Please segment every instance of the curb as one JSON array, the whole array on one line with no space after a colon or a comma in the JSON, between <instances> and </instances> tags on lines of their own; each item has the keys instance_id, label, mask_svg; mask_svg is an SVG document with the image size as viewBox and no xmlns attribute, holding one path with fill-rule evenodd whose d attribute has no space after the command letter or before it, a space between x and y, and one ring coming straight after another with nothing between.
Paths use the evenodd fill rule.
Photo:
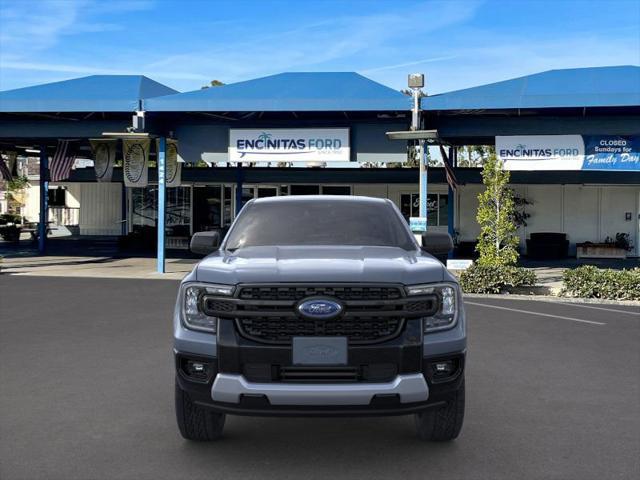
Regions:
<instances>
[{"instance_id":1,"label":"curb","mask_svg":"<svg viewBox=\"0 0 640 480\"><path fill-rule=\"evenodd\" d=\"M471 294L463 293L463 298L479 298L502 299L533 301L540 301L550 303L579 303L605 305L632 306L640 306L640 301L628 300L613 300L594 298L559 297L558 296L542 295L501 294Z\"/></svg>"}]
</instances>

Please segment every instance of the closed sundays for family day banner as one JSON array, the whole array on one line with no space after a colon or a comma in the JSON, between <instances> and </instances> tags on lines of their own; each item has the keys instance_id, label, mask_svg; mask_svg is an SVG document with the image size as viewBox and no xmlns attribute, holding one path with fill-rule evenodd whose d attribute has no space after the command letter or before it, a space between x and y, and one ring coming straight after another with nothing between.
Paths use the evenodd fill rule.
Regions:
<instances>
[{"instance_id":1,"label":"closed sundays for family day banner","mask_svg":"<svg viewBox=\"0 0 640 480\"><path fill-rule=\"evenodd\" d=\"M587 136L575 135L542 135L540 136L496 136L496 152L499 158L504 161L505 168L509 170L605 170L640 171L640 136L591 135Z\"/></svg>"},{"instance_id":2,"label":"closed sundays for family day banner","mask_svg":"<svg viewBox=\"0 0 640 480\"><path fill-rule=\"evenodd\" d=\"M349 128L324 129L230 129L229 148L228 147L229 161L234 162L277 161L281 162L302 161L350 161Z\"/></svg>"}]
</instances>

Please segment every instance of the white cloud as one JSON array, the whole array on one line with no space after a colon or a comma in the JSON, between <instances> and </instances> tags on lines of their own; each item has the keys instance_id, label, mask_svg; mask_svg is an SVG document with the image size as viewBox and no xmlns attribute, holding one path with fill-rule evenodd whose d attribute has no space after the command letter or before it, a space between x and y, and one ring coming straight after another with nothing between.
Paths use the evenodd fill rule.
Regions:
<instances>
[{"instance_id":1,"label":"white cloud","mask_svg":"<svg viewBox=\"0 0 640 480\"><path fill-rule=\"evenodd\" d=\"M2 68L26 71L37 71L67 73L74 73L86 75L141 75L140 70L114 68L96 67L84 65L74 65L50 63L10 61L0 62ZM208 76L186 72L175 72L160 70L154 71L149 69L145 74L160 78L161 77L173 79L202 81L208 79Z\"/></svg>"},{"instance_id":2,"label":"white cloud","mask_svg":"<svg viewBox=\"0 0 640 480\"><path fill-rule=\"evenodd\" d=\"M121 25L94 19L101 13L114 15L113 14L149 8L153 5L146 1L97 1L89 0L26 0L14 2L3 1L0 5L0 52L1 58L10 60L27 59L58 44L62 37L91 33L112 31L122 29Z\"/></svg>"},{"instance_id":3,"label":"white cloud","mask_svg":"<svg viewBox=\"0 0 640 480\"><path fill-rule=\"evenodd\" d=\"M174 80L177 87L183 89L195 89L212 78L219 78L227 83L285 71L338 69L384 71L436 60L431 59L398 61L398 51L389 48L389 44L418 43L429 33L464 22L473 16L480 3L476 1L424 3L412 9L411 15L395 7L381 13L336 16L325 20L298 24L293 28L285 28L295 22L271 25L271 33L256 36L251 26L241 22L227 23L223 43L215 35L212 40L172 42L151 36L149 41L133 45L121 44L114 45L97 44L91 57L81 53L81 48L55 48L67 36L77 33L107 31L119 28L111 15L130 9L152 8L150 2L110 2L45 0L36 17L30 17L28 5L14 3L0 13L6 19L7 29L3 29L0 57L0 88L18 73L42 72L54 77L62 73L85 75L101 73L141 73L160 80ZM386 51L391 62L381 65L379 59ZM29 25L28 31L23 28L25 23ZM202 46L194 50L193 44ZM97 65L95 58L101 58Z\"/></svg>"},{"instance_id":4,"label":"white cloud","mask_svg":"<svg viewBox=\"0 0 640 480\"><path fill-rule=\"evenodd\" d=\"M454 59L457 58L457 55L448 55L444 56L434 57L429 58L397 64L389 65L362 70L361 73L366 74L387 70L403 69L410 66L414 66L421 65L426 63L430 63Z\"/></svg>"},{"instance_id":5,"label":"white cloud","mask_svg":"<svg viewBox=\"0 0 640 480\"><path fill-rule=\"evenodd\" d=\"M214 45L161 58L147 64L148 68L196 72L228 82L242 80L284 71L307 70L318 70L335 69L334 64L345 64L344 70L369 70L361 66L371 66L370 71L389 70L403 65L378 65L380 53L386 50L388 44L408 42L420 43L427 34L465 21L472 17L480 4L476 2L425 3L409 15L404 11L354 16L338 16L330 20L301 25L295 28L260 37L251 36L248 28L237 36L243 39L235 42L232 37L226 39L223 45ZM409 65L439 60L429 58L418 61L409 61ZM377 63L373 67L367 58L375 57ZM389 57L394 59L398 52L392 52ZM411 21L413 15L421 21Z\"/></svg>"},{"instance_id":6,"label":"white cloud","mask_svg":"<svg viewBox=\"0 0 640 480\"><path fill-rule=\"evenodd\" d=\"M640 63L640 32L638 27L612 27L611 32L605 29L557 30L552 34L533 28L514 34L506 34L492 23L472 22L482 4L478 2L427 2L403 9L394 2L384 12L381 8L363 9L356 15L336 15L305 22L296 17L270 18L267 25L259 18L205 20L196 26L167 23L164 37L141 30L134 40L117 42L114 34L105 42L71 44L72 35L110 31L123 28L119 15L154 8L152 1L47 0L40 2L9 2L2 0L0 11L0 89L88 74L144 74L182 90L196 89L214 77L227 83L286 71L351 70L359 71L380 82L398 89L405 87L408 70L423 70L427 76L427 92L435 93L473 86L557 68ZM93 36L77 36L80 40L97 38Z\"/></svg>"}]
</instances>

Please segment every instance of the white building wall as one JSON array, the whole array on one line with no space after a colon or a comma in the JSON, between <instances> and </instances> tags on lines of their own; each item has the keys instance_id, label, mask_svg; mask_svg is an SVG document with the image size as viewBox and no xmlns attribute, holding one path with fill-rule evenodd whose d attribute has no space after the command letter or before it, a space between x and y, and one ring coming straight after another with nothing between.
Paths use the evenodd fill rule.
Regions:
<instances>
[{"instance_id":1,"label":"white building wall","mask_svg":"<svg viewBox=\"0 0 640 480\"><path fill-rule=\"evenodd\" d=\"M455 204L456 216L456 225L455 227L458 232L458 241L474 241L479 236L480 228L476 220L478 204L478 196L483 190L482 186L478 185L464 185L457 188L457 196Z\"/></svg>"},{"instance_id":2,"label":"white building wall","mask_svg":"<svg viewBox=\"0 0 640 480\"><path fill-rule=\"evenodd\" d=\"M80 183L80 216L79 227L81 235L120 235L122 230L122 196L120 183Z\"/></svg>"},{"instance_id":3,"label":"white building wall","mask_svg":"<svg viewBox=\"0 0 640 480\"><path fill-rule=\"evenodd\" d=\"M527 220L527 226L519 229L520 243L524 250L525 240L534 232L565 232L570 242L570 255L575 255L575 244L588 241L595 242L604 241L607 236L614 237L617 232L629 233L635 249L630 255L640 255L640 220L638 216L640 212L640 186L597 186L565 185L512 185L516 193L532 203L524 208L530 216ZM475 218L478 205L477 197L483 187L479 185L466 185L459 188L456 206L456 228L459 233L459 240L475 240L480 232ZM629 212L631 220L626 219Z\"/></svg>"},{"instance_id":4,"label":"white building wall","mask_svg":"<svg viewBox=\"0 0 640 480\"><path fill-rule=\"evenodd\" d=\"M639 210L640 186L634 187L618 186L620 187L601 187L600 192L600 240L603 241L607 236L615 238L616 233L621 232L628 233L635 248L636 254L640 254L640 249L638 245L640 239L639 226L640 220L638 216ZM630 214L631 220L626 219L626 214Z\"/></svg>"},{"instance_id":5,"label":"white building wall","mask_svg":"<svg viewBox=\"0 0 640 480\"><path fill-rule=\"evenodd\" d=\"M568 185L564 187L564 201L563 208L564 230L568 235L570 243L570 255L575 255L576 251L575 244L590 241L600 241L599 220L600 216L598 207L599 203L600 188L593 186Z\"/></svg>"},{"instance_id":6,"label":"white building wall","mask_svg":"<svg viewBox=\"0 0 640 480\"><path fill-rule=\"evenodd\" d=\"M388 186L383 184L354 184L352 190L353 195L367 196L379 198L388 198Z\"/></svg>"},{"instance_id":7,"label":"white building wall","mask_svg":"<svg viewBox=\"0 0 640 480\"><path fill-rule=\"evenodd\" d=\"M39 221L39 210L40 212L39 198L40 190L38 182L30 182L30 186L26 189L25 198L25 204L23 210L23 215L28 221L35 222Z\"/></svg>"},{"instance_id":8,"label":"white building wall","mask_svg":"<svg viewBox=\"0 0 640 480\"><path fill-rule=\"evenodd\" d=\"M532 204L525 207L526 213L530 214L530 218L526 219L527 226L520 229L521 248L526 245L525 239L529 237L531 232L564 232L563 223L563 186L559 185L531 185L527 186L517 186L520 194Z\"/></svg>"},{"instance_id":9,"label":"white building wall","mask_svg":"<svg viewBox=\"0 0 640 480\"><path fill-rule=\"evenodd\" d=\"M80 206L81 184L77 183L70 183L66 185L67 192L66 197L66 207L71 208L79 208Z\"/></svg>"}]
</instances>

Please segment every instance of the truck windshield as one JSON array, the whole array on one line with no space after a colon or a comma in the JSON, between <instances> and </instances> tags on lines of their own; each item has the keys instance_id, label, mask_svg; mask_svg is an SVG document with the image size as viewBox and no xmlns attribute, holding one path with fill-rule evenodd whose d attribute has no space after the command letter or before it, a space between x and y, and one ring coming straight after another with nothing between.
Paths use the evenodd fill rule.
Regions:
<instances>
[{"instance_id":1,"label":"truck windshield","mask_svg":"<svg viewBox=\"0 0 640 480\"><path fill-rule=\"evenodd\" d=\"M326 200L326 201L298 199L289 201L275 201L263 203L252 203L245 206L229 234L226 244L226 250L235 250L239 248L255 246L279 246L306 245L391 246L411 250L416 249L416 245L402 220L388 203L365 201Z\"/></svg>"}]
</instances>

